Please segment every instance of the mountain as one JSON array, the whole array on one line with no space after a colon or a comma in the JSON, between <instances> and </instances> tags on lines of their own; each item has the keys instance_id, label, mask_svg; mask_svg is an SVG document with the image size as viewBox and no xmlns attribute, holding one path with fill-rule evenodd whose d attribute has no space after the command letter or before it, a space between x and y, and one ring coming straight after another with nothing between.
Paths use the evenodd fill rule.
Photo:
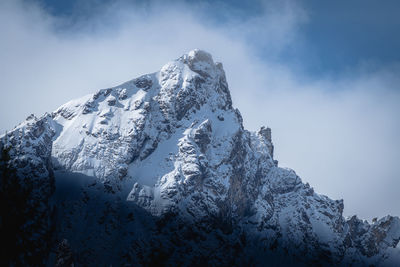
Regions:
<instances>
[{"instance_id":1,"label":"mountain","mask_svg":"<svg viewBox=\"0 0 400 267\"><path fill-rule=\"evenodd\" d=\"M43 260L43 255L48 253L52 230L51 217L54 209L48 203L55 191L54 180L54 175L51 162L51 153L53 130L48 123L53 121L48 114L39 119L31 115L11 132L1 137L0 146L0 204L1 208L0 221L0 229L2 246L1 253L1 265L6 266L15 261L20 265L32 265Z\"/></svg>"},{"instance_id":2,"label":"mountain","mask_svg":"<svg viewBox=\"0 0 400 267\"><path fill-rule=\"evenodd\" d=\"M369 264L379 266L395 266L400 264L400 221L398 217L387 216L369 223L355 217L343 218L343 200L334 200L316 193L310 185L303 183L293 170L279 167L273 156L274 148L271 137L271 129L263 127L255 133L244 129L240 112L233 107L222 63L215 63L209 53L200 50L193 50L174 61L167 63L158 72L142 76L115 87L101 90L92 95L68 102L52 113L39 118L32 117L1 137L2 161L2 182L10 180L10 171L17 173L13 177L21 188L27 179L35 183L30 187L41 193L28 195L27 201L41 203L41 209L25 206L33 214L25 221L36 221L46 229L29 228L18 239L37 241L37 252L26 246L15 248L17 257L8 260L34 265L60 265L73 262L77 265L151 265L282 266L324 265L364 266ZM39 238L41 233L46 234L47 239ZM7 203L13 203L11 194ZM3 221L7 214L1 214Z\"/></svg>"}]
</instances>

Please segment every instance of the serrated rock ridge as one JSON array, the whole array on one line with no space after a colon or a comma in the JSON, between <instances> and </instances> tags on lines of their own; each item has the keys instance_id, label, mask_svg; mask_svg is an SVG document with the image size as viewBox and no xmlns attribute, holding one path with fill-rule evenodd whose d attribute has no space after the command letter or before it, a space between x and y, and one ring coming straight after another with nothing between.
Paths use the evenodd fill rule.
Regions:
<instances>
[{"instance_id":1,"label":"serrated rock ridge","mask_svg":"<svg viewBox=\"0 0 400 267\"><path fill-rule=\"evenodd\" d=\"M55 169L60 181L69 180L68 175L94 181L78 187L84 193L68 205L66 199L58 200L68 212L61 214L58 237L73 239L71 245L95 255L103 254L111 259L110 264L135 263L146 265L146 248L162 243L168 255L166 264L187 265L196 261L194 255L204 255L215 249L214 258L207 263L217 265L232 265L231 260L236 258L238 264L263 265L266 259L302 265L312 264L354 266L369 264L388 266L400 262L400 221L398 217L387 216L370 224L355 217L343 218L343 201L317 194L308 184L304 184L293 170L279 167L274 157L271 128L262 127L257 133L244 130L241 113L233 107L226 77L221 63L215 63L209 53L196 49L163 66L160 71L134 79L115 87L100 90L94 94L66 103L50 115L38 119L31 117L7 135L12 136L28 136L37 147L37 152L33 152L27 142L15 142L16 152L11 154L14 160L25 159L39 164L31 166L34 172L42 172L46 178ZM128 218L133 218L137 208L149 214L149 221L156 221L155 232L146 229L139 220L120 218L126 209ZM72 231L89 222L89 213L98 221L78 239ZM110 245L116 236L124 236L118 250ZM142 239L143 232L149 235L148 242ZM89 209L90 205L98 207L99 211ZM3 135L0 148L6 143ZM82 258L82 264L89 262ZM102 247L95 247L98 242Z\"/></svg>"}]
</instances>

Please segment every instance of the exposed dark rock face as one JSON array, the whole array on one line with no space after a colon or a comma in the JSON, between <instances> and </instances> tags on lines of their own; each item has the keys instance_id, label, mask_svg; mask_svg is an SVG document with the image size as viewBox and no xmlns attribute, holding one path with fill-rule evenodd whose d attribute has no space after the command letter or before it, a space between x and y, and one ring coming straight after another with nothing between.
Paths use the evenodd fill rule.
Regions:
<instances>
[{"instance_id":1,"label":"exposed dark rock face","mask_svg":"<svg viewBox=\"0 0 400 267\"><path fill-rule=\"evenodd\" d=\"M70 246L68 242L68 240L64 239L59 243L57 250L57 255L55 265L57 267L73 267L74 265L73 254Z\"/></svg>"},{"instance_id":2,"label":"exposed dark rock face","mask_svg":"<svg viewBox=\"0 0 400 267\"><path fill-rule=\"evenodd\" d=\"M40 119L30 118L2 139L1 146L6 153L2 158L3 173L12 173L10 166L22 177L30 177L25 184L33 183L33 195L29 188L25 202L40 203L39 207L26 206L32 217L42 228L32 227L24 238L34 237L38 249L31 250L50 265L69 266L73 263L79 266L117 265L154 266L258 266L347 265L362 266L370 264L385 266L400 264L400 219L388 216L370 224L355 217L348 219L343 218L343 201L316 194L308 184L304 184L293 170L280 168L274 158L271 129L263 127L258 132L250 132L244 129L240 112L232 107L232 102L222 64L214 62L210 54L199 50L195 50L162 67L159 72L143 76L112 88L100 90L92 96L72 101ZM49 220L54 224L53 252L49 254L48 241L39 242L36 236L50 236ZM52 194L50 201L58 208L51 217L49 199ZM52 164L55 169L56 192L54 190ZM23 263L34 265L32 261L24 260Z\"/></svg>"},{"instance_id":3,"label":"exposed dark rock face","mask_svg":"<svg viewBox=\"0 0 400 267\"><path fill-rule=\"evenodd\" d=\"M50 244L52 232L51 218L52 210L49 200L54 191L54 177L51 160L51 150L53 131L49 121L49 115L37 120L32 114L26 121L0 139L0 148L2 152L0 160L0 174L1 190L0 194L1 216L0 220L1 228L2 253L1 258L3 266L12 265L21 266L26 265L39 266L46 262Z\"/></svg>"}]
</instances>

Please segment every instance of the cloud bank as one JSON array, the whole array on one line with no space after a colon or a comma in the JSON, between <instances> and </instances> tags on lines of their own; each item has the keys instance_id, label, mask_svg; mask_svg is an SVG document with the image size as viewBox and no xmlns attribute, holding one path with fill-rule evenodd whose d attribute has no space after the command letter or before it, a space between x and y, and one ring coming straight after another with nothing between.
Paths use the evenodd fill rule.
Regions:
<instances>
[{"instance_id":1,"label":"cloud bank","mask_svg":"<svg viewBox=\"0 0 400 267\"><path fill-rule=\"evenodd\" d=\"M132 5L122 1L111 2L106 8L99 5L97 13L86 19L58 17L51 16L43 6L28 1L1 1L0 6L0 65L1 81L0 132L12 128L32 112L38 115L54 110L63 103L102 88L113 86L143 74L158 70L165 63L194 48L206 49L213 55L215 60L223 62L234 103L241 111L247 128L254 131L263 125L271 126L276 150L276 157L281 165L295 169L305 182L309 182L319 192L335 199L345 198L345 215L355 214L367 219L388 214L400 215L400 193L400 172L398 166L400 155L398 135L400 128L400 81L400 66L373 66L366 64L335 77L318 78L306 76L295 70L301 68L301 61L296 68L284 61L278 56L301 45L301 27L310 19L305 9L289 1L259 3L261 8L254 16L244 17L236 14L234 10L218 2L213 8L225 10L226 15L222 21L209 16L210 4L190 4L183 2L156 2Z\"/></svg>"}]
</instances>

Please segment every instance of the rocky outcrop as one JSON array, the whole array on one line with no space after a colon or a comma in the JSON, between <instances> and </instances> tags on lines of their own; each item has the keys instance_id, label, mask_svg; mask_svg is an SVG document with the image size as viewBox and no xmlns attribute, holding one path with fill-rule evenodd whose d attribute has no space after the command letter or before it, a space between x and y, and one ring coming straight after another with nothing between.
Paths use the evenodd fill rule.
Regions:
<instances>
[{"instance_id":1,"label":"rocky outcrop","mask_svg":"<svg viewBox=\"0 0 400 267\"><path fill-rule=\"evenodd\" d=\"M2 154L0 159L1 197L1 217L0 221L2 241L2 263L11 266L34 265L38 266L45 263L48 254L51 240L51 220L52 210L49 200L54 191L54 177L51 160L52 139L54 132L50 116L46 115L39 119L32 115L27 120L0 138L0 147Z\"/></svg>"},{"instance_id":2,"label":"rocky outcrop","mask_svg":"<svg viewBox=\"0 0 400 267\"><path fill-rule=\"evenodd\" d=\"M64 239L59 243L57 250L57 256L55 266L58 267L72 267L74 266L73 255L71 248L68 242L68 240Z\"/></svg>"},{"instance_id":3,"label":"rocky outcrop","mask_svg":"<svg viewBox=\"0 0 400 267\"><path fill-rule=\"evenodd\" d=\"M29 134L42 137L51 148L52 163L56 170L57 191L54 196L56 205L63 207L55 217L56 231L55 240L67 238L76 252L76 263L86 265L112 264L159 265L265 265L265 261L272 265L360 265L371 264L384 266L400 262L400 233L399 218L388 216L370 224L355 217L348 219L343 218L343 202L319 195L292 170L279 167L275 158L270 128L262 127L257 133L245 130L240 112L233 107L222 63L215 63L209 53L200 50L194 50L174 61L168 63L158 72L140 77L115 87L101 90L92 95L67 103L51 114L35 121L36 129ZM38 159L50 175L49 149L36 148L47 153ZM31 152L22 150L11 156L16 158ZM39 121L44 121L41 129Z\"/></svg>"}]
</instances>

